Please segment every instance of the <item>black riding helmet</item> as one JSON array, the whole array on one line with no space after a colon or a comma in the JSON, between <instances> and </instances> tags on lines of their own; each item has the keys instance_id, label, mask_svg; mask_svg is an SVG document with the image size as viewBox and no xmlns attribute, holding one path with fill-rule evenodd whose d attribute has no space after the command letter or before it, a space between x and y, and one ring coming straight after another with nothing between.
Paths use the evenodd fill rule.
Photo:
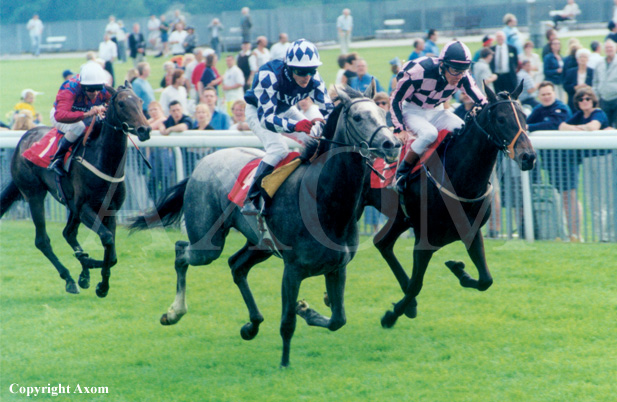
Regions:
<instances>
[{"instance_id":1,"label":"black riding helmet","mask_svg":"<svg viewBox=\"0 0 617 402\"><path fill-rule=\"evenodd\" d=\"M452 41L445 45L440 55L440 58L445 67L449 67L461 71L470 69L471 65L471 54L467 46L459 41Z\"/></svg>"}]
</instances>

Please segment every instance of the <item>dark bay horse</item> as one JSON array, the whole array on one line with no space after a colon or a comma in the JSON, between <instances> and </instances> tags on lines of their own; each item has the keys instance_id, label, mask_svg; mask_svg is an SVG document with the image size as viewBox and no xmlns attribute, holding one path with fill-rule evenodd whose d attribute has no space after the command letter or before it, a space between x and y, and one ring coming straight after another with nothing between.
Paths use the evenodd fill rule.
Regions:
<instances>
[{"instance_id":1,"label":"dark bay horse","mask_svg":"<svg viewBox=\"0 0 617 402\"><path fill-rule=\"evenodd\" d=\"M28 202L36 230L35 246L50 260L66 283L66 291L70 293L80 293L69 271L59 260L53 251L46 231L44 201L48 192L59 201L66 205L69 211L68 221L63 233L83 268L79 278L79 286L85 289L90 285L89 268L101 268L102 281L97 285L96 294L100 297L105 297L109 289L110 268L117 263L115 248L116 212L121 206L125 198L124 170L127 150L127 134L134 133L142 142L150 138L150 128L142 111L142 102L128 82L116 90L108 86L112 94L100 132L93 132L85 146L77 151L79 162L74 159L69 172L61 181L66 201L61 201L56 184L56 173L35 165L23 157L22 153L49 131L50 127L37 127L26 132L19 142L11 163L12 180L5 188L0 197L0 217L4 214L14 202L23 197ZM103 261L90 258L83 250L77 240L78 227L82 222L100 237L104 250Z\"/></svg>"},{"instance_id":2,"label":"dark bay horse","mask_svg":"<svg viewBox=\"0 0 617 402\"><path fill-rule=\"evenodd\" d=\"M474 279L465 271L463 262L449 261L446 264L463 286L483 291L489 288L493 281L486 262L482 233L480 229L487 221L490 215L491 187L489 181L499 151L504 151L516 162L521 170L529 170L533 168L536 156L527 134L525 116L517 100L522 90L522 83L512 93L502 92L497 95L486 86L488 102L476 116L470 117L462 134L441 145L437 153L427 163L419 178L409 184L401 199L402 208L390 211L390 220L375 237L375 245L394 273L406 296L382 317L382 327L392 327L400 315L404 314L413 319L416 315L416 298L422 287L423 278L432 255L441 248L457 240L462 240L479 274L479 279ZM415 234L412 275L409 279L393 251L396 240L411 226ZM373 192L365 196L366 202L383 204L385 196L391 205L392 192Z\"/></svg>"},{"instance_id":3,"label":"dark bay horse","mask_svg":"<svg viewBox=\"0 0 617 402\"><path fill-rule=\"evenodd\" d=\"M354 257L359 239L356 212L362 196L364 178L367 168L365 158L369 151L391 162L397 159L400 144L385 125L385 116L371 99L374 92L374 85L369 87L364 95L349 88L337 88L341 103L330 116L324 130L324 136L311 163L302 164L283 184L275 195L271 208L272 212L266 220L285 265L282 288L283 307L280 330L283 343L281 366L289 366L290 344L296 325L296 308L309 325L324 327L334 331L345 325L344 294L347 265ZM189 265L207 265L219 257L223 249L226 237L232 227L240 231L247 239L246 245L228 260L235 282L238 286L249 311L250 322L242 327L241 336L246 340L254 339L264 318L256 305L247 281L249 269L273 255L271 251L258 246L259 238L256 218L243 216L237 206L229 201L227 197L242 167L255 158L263 156L263 152L254 149L236 148L222 150L206 156L195 169L191 177L173 188L157 202L156 208L136 220L130 228L140 230L159 225L168 225L184 217L189 240L176 242L175 268L177 273L176 299L161 319L163 325L176 324L187 311L186 298L186 273ZM332 308L332 316L327 318L297 302L300 285L303 279L324 274ZM305 157L314 154L306 148Z\"/></svg>"}]
</instances>

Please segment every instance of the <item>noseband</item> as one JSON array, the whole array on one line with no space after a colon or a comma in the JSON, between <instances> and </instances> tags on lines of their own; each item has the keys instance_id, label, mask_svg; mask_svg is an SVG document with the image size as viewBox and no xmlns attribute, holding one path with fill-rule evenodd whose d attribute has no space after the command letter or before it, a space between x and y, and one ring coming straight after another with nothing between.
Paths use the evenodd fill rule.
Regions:
<instances>
[{"instance_id":1,"label":"noseband","mask_svg":"<svg viewBox=\"0 0 617 402\"><path fill-rule=\"evenodd\" d=\"M109 119L103 119L103 124L106 125L116 131L121 131L125 135L131 134L136 135L137 131L135 127L132 126L125 122L122 123L120 127L114 125L107 121ZM115 99L120 93L128 91L128 89L124 89L116 92L110 100L109 104L114 116L118 116L114 106L115 104Z\"/></svg>"},{"instance_id":2,"label":"noseband","mask_svg":"<svg viewBox=\"0 0 617 402\"><path fill-rule=\"evenodd\" d=\"M484 108L478 115L474 115L472 119L476 127L499 149L508 155L512 159L514 159L514 145L522 133L523 134L527 134L523 128L516 111L515 105L516 101L509 99L504 99L491 104ZM487 118L490 123L491 119L491 110L498 105L504 103L509 103L513 111L518 127L518 131L510 143L507 138L500 138L496 135L492 135L483 128L478 122L477 117L486 110L488 116Z\"/></svg>"}]
</instances>

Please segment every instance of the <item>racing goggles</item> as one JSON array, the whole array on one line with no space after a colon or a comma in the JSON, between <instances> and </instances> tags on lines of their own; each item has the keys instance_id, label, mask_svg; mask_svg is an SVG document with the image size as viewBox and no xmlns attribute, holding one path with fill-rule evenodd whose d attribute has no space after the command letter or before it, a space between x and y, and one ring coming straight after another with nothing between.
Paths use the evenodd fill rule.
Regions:
<instances>
[{"instance_id":1,"label":"racing goggles","mask_svg":"<svg viewBox=\"0 0 617 402\"><path fill-rule=\"evenodd\" d=\"M83 85L84 90L87 92L91 92L102 91L103 89L103 85Z\"/></svg>"},{"instance_id":2,"label":"racing goggles","mask_svg":"<svg viewBox=\"0 0 617 402\"><path fill-rule=\"evenodd\" d=\"M314 76L317 72L317 68L315 67L305 67L303 68L299 67L296 67L292 68L292 73L300 77L304 77L310 75L310 76Z\"/></svg>"},{"instance_id":3,"label":"racing goggles","mask_svg":"<svg viewBox=\"0 0 617 402\"><path fill-rule=\"evenodd\" d=\"M445 68L448 73L453 76L458 76L463 74L469 69L457 69L449 65L446 65Z\"/></svg>"}]
</instances>

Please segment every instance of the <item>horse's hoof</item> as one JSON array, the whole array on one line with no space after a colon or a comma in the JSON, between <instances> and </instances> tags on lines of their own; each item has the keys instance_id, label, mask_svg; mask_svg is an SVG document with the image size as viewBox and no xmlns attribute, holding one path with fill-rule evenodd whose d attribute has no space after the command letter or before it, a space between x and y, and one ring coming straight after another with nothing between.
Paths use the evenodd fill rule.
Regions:
<instances>
[{"instance_id":1,"label":"horse's hoof","mask_svg":"<svg viewBox=\"0 0 617 402\"><path fill-rule=\"evenodd\" d=\"M97 283L96 291L96 295L100 298L104 298L107 296L109 289L102 289L102 282L98 284Z\"/></svg>"},{"instance_id":2,"label":"horse's hoof","mask_svg":"<svg viewBox=\"0 0 617 402\"><path fill-rule=\"evenodd\" d=\"M463 273L465 268L465 264L463 262L450 260L445 263L446 266L457 276Z\"/></svg>"},{"instance_id":3,"label":"horse's hoof","mask_svg":"<svg viewBox=\"0 0 617 402\"><path fill-rule=\"evenodd\" d=\"M83 275L83 273L79 275L78 284L82 289L88 289L90 286L90 279L89 275Z\"/></svg>"},{"instance_id":4,"label":"horse's hoof","mask_svg":"<svg viewBox=\"0 0 617 402\"><path fill-rule=\"evenodd\" d=\"M411 305L412 304L408 305L404 312L405 316L406 316L411 319L413 319L417 317L417 304Z\"/></svg>"},{"instance_id":5,"label":"horse's hoof","mask_svg":"<svg viewBox=\"0 0 617 402\"><path fill-rule=\"evenodd\" d=\"M390 311L387 311L381 320L381 324L383 328L392 328L395 324L397 320L397 316L394 312Z\"/></svg>"},{"instance_id":6,"label":"horse's hoof","mask_svg":"<svg viewBox=\"0 0 617 402\"><path fill-rule=\"evenodd\" d=\"M493 279L486 281L478 281L478 290L481 291L486 291L493 283Z\"/></svg>"},{"instance_id":7,"label":"horse's hoof","mask_svg":"<svg viewBox=\"0 0 617 402\"><path fill-rule=\"evenodd\" d=\"M258 334L259 330L259 326L252 323L246 323L241 329L240 333L241 333L242 340L243 339L247 341L254 339L257 334Z\"/></svg>"},{"instance_id":8,"label":"horse's hoof","mask_svg":"<svg viewBox=\"0 0 617 402\"><path fill-rule=\"evenodd\" d=\"M78 294L80 293L78 288L74 281L70 281L72 282L67 282L66 285L65 290L66 288L66 292L73 294Z\"/></svg>"},{"instance_id":9,"label":"horse's hoof","mask_svg":"<svg viewBox=\"0 0 617 402\"><path fill-rule=\"evenodd\" d=\"M168 320L168 318L167 313L165 313L161 316L160 321L160 323L165 326L168 326L173 324Z\"/></svg>"}]
</instances>

